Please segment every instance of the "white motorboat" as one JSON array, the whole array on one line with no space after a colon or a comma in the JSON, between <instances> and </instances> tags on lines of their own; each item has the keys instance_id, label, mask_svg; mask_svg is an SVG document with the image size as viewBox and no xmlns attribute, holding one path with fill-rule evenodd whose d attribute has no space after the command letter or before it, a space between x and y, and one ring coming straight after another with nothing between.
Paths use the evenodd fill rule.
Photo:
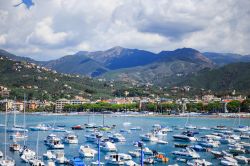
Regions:
<instances>
[{"instance_id":1,"label":"white motorboat","mask_svg":"<svg viewBox=\"0 0 250 166\"><path fill-rule=\"evenodd\" d=\"M66 157L65 156L63 151L58 151L56 152L55 153L56 159L55 160L56 164L64 164L68 163L68 161Z\"/></svg>"},{"instance_id":2,"label":"white motorboat","mask_svg":"<svg viewBox=\"0 0 250 166\"><path fill-rule=\"evenodd\" d=\"M117 151L117 149L115 145L115 144L112 143L108 141L103 143L102 144L100 147L101 150L107 152L112 152Z\"/></svg>"},{"instance_id":3,"label":"white motorboat","mask_svg":"<svg viewBox=\"0 0 250 166\"><path fill-rule=\"evenodd\" d=\"M219 147L220 143L219 141L215 141L211 139L205 139L207 138L203 139L199 141L198 140L198 144L204 147L211 148Z\"/></svg>"},{"instance_id":4,"label":"white motorboat","mask_svg":"<svg viewBox=\"0 0 250 166\"><path fill-rule=\"evenodd\" d=\"M47 146L52 140L56 138L56 135L54 134L49 134L44 141Z\"/></svg>"},{"instance_id":5,"label":"white motorboat","mask_svg":"<svg viewBox=\"0 0 250 166\"><path fill-rule=\"evenodd\" d=\"M206 135L202 137L214 140L218 140L216 141L221 140L222 137L217 135L209 134Z\"/></svg>"},{"instance_id":6,"label":"white motorboat","mask_svg":"<svg viewBox=\"0 0 250 166\"><path fill-rule=\"evenodd\" d=\"M188 124L184 126L186 127L184 128L189 129L196 129L197 127L190 124Z\"/></svg>"},{"instance_id":7,"label":"white motorboat","mask_svg":"<svg viewBox=\"0 0 250 166\"><path fill-rule=\"evenodd\" d=\"M19 151L21 148L20 144L16 143L12 143L14 144L11 144L9 148L10 148L11 151Z\"/></svg>"},{"instance_id":8,"label":"white motorboat","mask_svg":"<svg viewBox=\"0 0 250 166\"><path fill-rule=\"evenodd\" d=\"M246 151L243 147L239 146L237 147L229 147L229 152L233 154L244 154Z\"/></svg>"},{"instance_id":9,"label":"white motorboat","mask_svg":"<svg viewBox=\"0 0 250 166\"><path fill-rule=\"evenodd\" d=\"M5 158L5 159L0 160L0 166L15 166L15 160Z\"/></svg>"},{"instance_id":10,"label":"white motorboat","mask_svg":"<svg viewBox=\"0 0 250 166\"><path fill-rule=\"evenodd\" d=\"M143 151L144 155L153 155L153 151L151 150L147 147L143 148ZM136 151L141 152L141 149L136 149Z\"/></svg>"},{"instance_id":11,"label":"white motorboat","mask_svg":"<svg viewBox=\"0 0 250 166\"><path fill-rule=\"evenodd\" d=\"M173 135L173 137L175 140L182 141L187 141L188 142L193 141L197 141L197 138L192 135L177 134L175 135Z\"/></svg>"},{"instance_id":12,"label":"white motorboat","mask_svg":"<svg viewBox=\"0 0 250 166\"><path fill-rule=\"evenodd\" d=\"M50 140L50 142L48 142L48 147L51 149L64 149L64 144L62 144L60 138L55 137L54 139Z\"/></svg>"},{"instance_id":13,"label":"white motorboat","mask_svg":"<svg viewBox=\"0 0 250 166\"><path fill-rule=\"evenodd\" d=\"M168 142L163 140L159 140L158 139L157 144L168 144Z\"/></svg>"},{"instance_id":14,"label":"white motorboat","mask_svg":"<svg viewBox=\"0 0 250 166\"><path fill-rule=\"evenodd\" d=\"M49 129L54 132L67 132L67 130L65 128L61 127L56 127Z\"/></svg>"},{"instance_id":15,"label":"white motorboat","mask_svg":"<svg viewBox=\"0 0 250 166\"><path fill-rule=\"evenodd\" d=\"M218 130L216 131L221 130L227 130L227 127L222 125L218 126L211 128L214 130Z\"/></svg>"},{"instance_id":16,"label":"white motorboat","mask_svg":"<svg viewBox=\"0 0 250 166\"><path fill-rule=\"evenodd\" d=\"M238 164L237 160L234 159L234 158L226 156L224 156L221 160L221 165L228 166L238 166Z\"/></svg>"},{"instance_id":17,"label":"white motorboat","mask_svg":"<svg viewBox=\"0 0 250 166\"><path fill-rule=\"evenodd\" d=\"M152 127L156 129L161 129L161 125L159 124L154 124Z\"/></svg>"},{"instance_id":18,"label":"white motorboat","mask_svg":"<svg viewBox=\"0 0 250 166\"><path fill-rule=\"evenodd\" d=\"M162 129L160 130L155 131L155 135L158 137L167 136L167 133L168 131Z\"/></svg>"},{"instance_id":19,"label":"white motorboat","mask_svg":"<svg viewBox=\"0 0 250 166\"><path fill-rule=\"evenodd\" d=\"M236 128L234 128L232 129L236 132L246 132L250 130L250 128L247 126L240 126Z\"/></svg>"},{"instance_id":20,"label":"white motorboat","mask_svg":"<svg viewBox=\"0 0 250 166\"><path fill-rule=\"evenodd\" d=\"M105 155L105 160L107 160L107 164L118 165L124 165L126 161L128 161L132 160L132 157L130 155L122 153L113 153L111 154L110 154L106 156Z\"/></svg>"},{"instance_id":21,"label":"white motorboat","mask_svg":"<svg viewBox=\"0 0 250 166\"><path fill-rule=\"evenodd\" d=\"M98 136L102 136L102 134L98 132L93 132L95 133L90 133L92 134L88 135L85 136L87 141L90 142L95 142L96 141Z\"/></svg>"},{"instance_id":22,"label":"white motorboat","mask_svg":"<svg viewBox=\"0 0 250 166\"><path fill-rule=\"evenodd\" d=\"M155 135L152 133L147 133L145 134L140 136L140 137L142 141L146 141L157 142L158 140L157 136L156 138Z\"/></svg>"},{"instance_id":23,"label":"white motorboat","mask_svg":"<svg viewBox=\"0 0 250 166\"><path fill-rule=\"evenodd\" d=\"M88 157L94 158L94 157L97 153L97 151L91 148L89 147L91 146L86 145L84 146L80 146L80 150L79 151L80 157L85 157L90 158Z\"/></svg>"},{"instance_id":24,"label":"white motorboat","mask_svg":"<svg viewBox=\"0 0 250 166\"><path fill-rule=\"evenodd\" d=\"M212 163L207 161L204 159L196 159L192 160L188 160L187 162L187 165L192 166L211 166L212 164Z\"/></svg>"},{"instance_id":25,"label":"white motorboat","mask_svg":"<svg viewBox=\"0 0 250 166\"><path fill-rule=\"evenodd\" d=\"M22 161L28 163L30 160L35 158L35 154L37 154L35 152L29 149L25 149L21 154L21 157L20 157Z\"/></svg>"},{"instance_id":26,"label":"white motorboat","mask_svg":"<svg viewBox=\"0 0 250 166\"><path fill-rule=\"evenodd\" d=\"M71 133L69 133L65 135L63 139L63 142L67 144L78 144L78 138L75 134Z\"/></svg>"},{"instance_id":27,"label":"white motorboat","mask_svg":"<svg viewBox=\"0 0 250 166\"><path fill-rule=\"evenodd\" d=\"M30 127L28 128L32 131L47 131L51 128L50 127L45 125L46 124L39 124L36 126Z\"/></svg>"},{"instance_id":28,"label":"white motorboat","mask_svg":"<svg viewBox=\"0 0 250 166\"><path fill-rule=\"evenodd\" d=\"M127 166L139 166L139 164L138 164L132 160L127 160L129 161L124 161L124 165Z\"/></svg>"},{"instance_id":29,"label":"white motorboat","mask_svg":"<svg viewBox=\"0 0 250 166\"><path fill-rule=\"evenodd\" d=\"M45 166L45 165L43 161L36 158L29 160L30 165L33 166Z\"/></svg>"},{"instance_id":30,"label":"white motorboat","mask_svg":"<svg viewBox=\"0 0 250 166\"><path fill-rule=\"evenodd\" d=\"M228 137L222 137L220 140L221 143L224 144L231 144L237 142L235 140Z\"/></svg>"},{"instance_id":31,"label":"white motorboat","mask_svg":"<svg viewBox=\"0 0 250 166\"><path fill-rule=\"evenodd\" d=\"M121 134L120 133L117 133L113 134L113 135L109 137L112 141L117 142L125 142L126 141L125 137Z\"/></svg>"},{"instance_id":32,"label":"white motorboat","mask_svg":"<svg viewBox=\"0 0 250 166\"><path fill-rule=\"evenodd\" d=\"M27 138L29 136L25 134L20 132L15 132L17 133L14 133L10 135L10 139L14 139L17 140L18 138L18 140Z\"/></svg>"},{"instance_id":33,"label":"white motorboat","mask_svg":"<svg viewBox=\"0 0 250 166\"><path fill-rule=\"evenodd\" d=\"M248 164L248 163L250 160L250 159L244 156L242 156L238 155L240 156L235 156L235 158L238 162L240 164Z\"/></svg>"},{"instance_id":34,"label":"white motorboat","mask_svg":"<svg viewBox=\"0 0 250 166\"><path fill-rule=\"evenodd\" d=\"M197 154L195 150L188 148L184 149L183 149L179 151L173 151L172 154L176 157L178 157L190 160L191 159L199 159L200 157L200 156L198 153Z\"/></svg>"},{"instance_id":35,"label":"white motorboat","mask_svg":"<svg viewBox=\"0 0 250 166\"><path fill-rule=\"evenodd\" d=\"M199 127L201 128L197 128L202 131L205 130L203 131L212 130L210 128L206 127Z\"/></svg>"},{"instance_id":36,"label":"white motorboat","mask_svg":"<svg viewBox=\"0 0 250 166\"><path fill-rule=\"evenodd\" d=\"M135 150L137 151L128 151L128 154L131 155L131 156L137 158L135 157L140 157L141 153L139 150Z\"/></svg>"},{"instance_id":37,"label":"white motorboat","mask_svg":"<svg viewBox=\"0 0 250 166\"><path fill-rule=\"evenodd\" d=\"M47 152L43 154L43 158L46 159L55 159L56 158L55 154L52 154L54 153L50 150L47 150L49 151L45 151Z\"/></svg>"}]
</instances>

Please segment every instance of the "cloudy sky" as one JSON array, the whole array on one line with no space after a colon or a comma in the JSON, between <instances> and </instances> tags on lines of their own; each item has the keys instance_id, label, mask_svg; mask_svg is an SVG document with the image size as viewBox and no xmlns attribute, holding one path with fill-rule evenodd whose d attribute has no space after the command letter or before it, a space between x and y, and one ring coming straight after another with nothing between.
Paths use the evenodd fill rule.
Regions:
<instances>
[{"instance_id":1,"label":"cloudy sky","mask_svg":"<svg viewBox=\"0 0 250 166\"><path fill-rule=\"evenodd\" d=\"M5 49L17 55L28 56L38 60L44 60L53 59L82 50L88 51L103 50L116 46L120 46L128 48L135 48L158 52L162 50L172 50L183 47L191 47L203 51L228 52L244 54L250 54L250 0L156 0L50 0L33 0L34 5L29 8L24 4L14 7L23 0L0 0L0 48Z\"/></svg>"}]
</instances>

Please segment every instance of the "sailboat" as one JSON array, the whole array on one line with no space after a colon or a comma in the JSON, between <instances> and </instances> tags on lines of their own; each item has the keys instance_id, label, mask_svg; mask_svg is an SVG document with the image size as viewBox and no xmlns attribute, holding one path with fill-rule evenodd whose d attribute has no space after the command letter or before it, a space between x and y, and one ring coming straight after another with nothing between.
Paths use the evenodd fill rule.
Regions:
<instances>
[{"instance_id":1,"label":"sailboat","mask_svg":"<svg viewBox=\"0 0 250 166\"><path fill-rule=\"evenodd\" d=\"M36 151L36 157L32 159L29 160L30 165L33 166L45 166L44 162L41 160L40 161L38 155L38 151L39 137L39 132L38 130L37 136Z\"/></svg>"},{"instance_id":2,"label":"sailboat","mask_svg":"<svg viewBox=\"0 0 250 166\"><path fill-rule=\"evenodd\" d=\"M123 125L124 126L130 126L131 124L132 123L127 120L127 116L124 112L124 120L125 118Z\"/></svg>"},{"instance_id":3,"label":"sailboat","mask_svg":"<svg viewBox=\"0 0 250 166\"><path fill-rule=\"evenodd\" d=\"M105 126L105 122L104 119L105 117L103 112L102 126L100 126L99 130L103 131L107 131L111 130L111 127L107 126Z\"/></svg>"},{"instance_id":4,"label":"sailboat","mask_svg":"<svg viewBox=\"0 0 250 166\"><path fill-rule=\"evenodd\" d=\"M15 166L15 160L12 159L7 156L7 146L6 148L7 142L7 127L6 129L7 123L7 102L5 108L6 109L5 112L6 110L5 119L5 129L4 140L5 148L4 157L1 161L0 159L0 166Z\"/></svg>"},{"instance_id":5,"label":"sailboat","mask_svg":"<svg viewBox=\"0 0 250 166\"><path fill-rule=\"evenodd\" d=\"M23 127L25 126L17 125L16 122L16 111L17 113L16 108L16 103L14 103L13 116L13 127L12 127L6 131L11 132L28 132L28 130ZM24 116L25 118L25 113Z\"/></svg>"},{"instance_id":6,"label":"sailboat","mask_svg":"<svg viewBox=\"0 0 250 166\"><path fill-rule=\"evenodd\" d=\"M241 123L240 111L240 107L239 109L238 120L238 127L232 129L236 132L246 132L250 130L249 126L243 126L239 123Z\"/></svg>"},{"instance_id":7,"label":"sailboat","mask_svg":"<svg viewBox=\"0 0 250 166\"><path fill-rule=\"evenodd\" d=\"M194 126L190 124L189 123L190 113L188 113L188 116L185 124L185 128L188 129L196 129L196 126Z\"/></svg>"},{"instance_id":8,"label":"sailboat","mask_svg":"<svg viewBox=\"0 0 250 166\"><path fill-rule=\"evenodd\" d=\"M53 127L50 129L54 132L66 132L67 130L65 128L61 127L54 127L57 125L55 125L57 121L57 115L56 118L53 124Z\"/></svg>"},{"instance_id":9,"label":"sailboat","mask_svg":"<svg viewBox=\"0 0 250 166\"><path fill-rule=\"evenodd\" d=\"M18 139L18 140L22 139L25 139L29 136L25 133L29 130L24 130L24 132L20 132L18 131L10 135L10 138L15 140ZM26 110L25 112L26 108L26 106L25 102L26 104L25 97L24 95L24 102L23 117L23 124L22 128L21 126L18 127L25 129L26 129Z\"/></svg>"}]
</instances>

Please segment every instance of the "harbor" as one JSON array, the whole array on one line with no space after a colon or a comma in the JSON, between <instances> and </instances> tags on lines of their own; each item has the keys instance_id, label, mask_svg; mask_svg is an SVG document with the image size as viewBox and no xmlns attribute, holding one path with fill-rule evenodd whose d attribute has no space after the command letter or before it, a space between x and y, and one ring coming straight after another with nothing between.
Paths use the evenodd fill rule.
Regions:
<instances>
[{"instance_id":1,"label":"harbor","mask_svg":"<svg viewBox=\"0 0 250 166\"><path fill-rule=\"evenodd\" d=\"M67 165L74 159L78 159L86 165L98 165L98 136L100 136L100 164L111 165L141 165L141 151L138 142L143 144L143 151L144 165L195 165L195 162L208 165L228 165L232 164L237 165L248 165L250 145L249 128L250 122L248 118L207 118L191 117L137 116L125 116L121 114L111 114L95 115L95 114L71 116L60 115L48 116L27 115L19 114L15 115L7 114L7 143L2 142L0 146L4 158L4 148L7 147L6 155L15 161L15 165L29 165L34 159L26 156L26 160L20 156L20 152L24 145L30 150L36 153L33 157L40 160L46 165L51 164L60 165L59 163ZM16 125L23 126L24 123L27 130L20 130L21 135L26 136L18 138L13 138L17 131L10 132L11 127L13 129L14 119ZM5 131L5 126L0 127L0 136L4 139ZM1 123L5 121L5 114L0 114ZM18 145L17 149L13 149L14 144Z\"/></svg>"}]
</instances>

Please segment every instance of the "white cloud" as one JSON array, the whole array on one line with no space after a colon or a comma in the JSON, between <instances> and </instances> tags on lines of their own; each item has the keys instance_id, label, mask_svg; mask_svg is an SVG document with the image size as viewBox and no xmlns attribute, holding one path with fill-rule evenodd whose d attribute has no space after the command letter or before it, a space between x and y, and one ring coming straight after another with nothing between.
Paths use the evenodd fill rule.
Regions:
<instances>
[{"instance_id":1,"label":"white cloud","mask_svg":"<svg viewBox=\"0 0 250 166\"><path fill-rule=\"evenodd\" d=\"M224 1L218 0L148 0L95 0L91 1L85 0L49 0L51 1L33 0L35 4L29 10L23 5L12 7L20 1L14 0L10 1L0 0L0 44L2 48L19 55L29 56L38 59L53 59L71 53L83 50L101 50L110 48L119 45L124 47L144 49L156 52L163 50L170 50L182 47L191 47L203 51L232 52L246 54L250 54L250 22L250 0L244 0L234 1L228 0Z\"/></svg>"},{"instance_id":2,"label":"white cloud","mask_svg":"<svg viewBox=\"0 0 250 166\"><path fill-rule=\"evenodd\" d=\"M5 34L1 35L0 33L0 45L2 45L6 44L6 35Z\"/></svg>"},{"instance_id":3,"label":"white cloud","mask_svg":"<svg viewBox=\"0 0 250 166\"><path fill-rule=\"evenodd\" d=\"M55 45L64 45L64 43L67 39L69 37L68 33L64 32L54 32L53 28L52 30L53 21L51 17L46 17L48 18L44 18L42 21L38 22L34 30L27 38L27 42L30 43L40 45L48 45L46 46Z\"/></svg>"}]
</instances>

